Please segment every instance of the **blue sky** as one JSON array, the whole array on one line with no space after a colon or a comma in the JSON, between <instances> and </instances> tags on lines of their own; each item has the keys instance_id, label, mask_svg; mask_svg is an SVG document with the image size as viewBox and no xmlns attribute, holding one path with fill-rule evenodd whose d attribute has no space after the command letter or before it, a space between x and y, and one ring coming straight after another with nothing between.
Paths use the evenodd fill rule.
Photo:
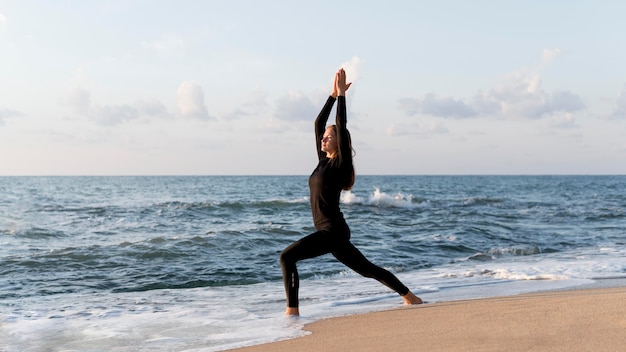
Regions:
<instances>
[{"instance_id":1,"label":"blue sky","mask_svg":"<svg viewBox=\"0 0 626 352\"><path fill-rule=\"evenodd\" d=\"M309 174L316 164L312 126L313 120L330 92L334 71L343 66L353 84L348 95L348 120L356 152L355 163L357 174L626 174L626 25L621 16L626 12L626 1L385 1L201 1L0 1L0 175L168 175Z\"/></svg>"}]
</instances>

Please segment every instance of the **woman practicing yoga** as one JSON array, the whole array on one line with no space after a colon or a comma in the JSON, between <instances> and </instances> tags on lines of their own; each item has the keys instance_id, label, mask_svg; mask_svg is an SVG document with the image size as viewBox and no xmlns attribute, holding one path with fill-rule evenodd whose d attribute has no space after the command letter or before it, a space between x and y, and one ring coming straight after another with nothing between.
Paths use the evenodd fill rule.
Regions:
<instances>
[{"instance_id":1,"label":"woman practicing yoga","mask_svg":"<svg viewBox=\"0 0 626 352\"><path fill-rule=\"evenodd\" d=\"M346 83L346 73L341 68L335 75L334 87L322 110L315 121L315 137L319 162L309 179L311 208L316 232L301 239L288 246L280 255L280 261L287 298L286 315L299 315L298 301L299 279L296 265L298 261L330 253L342 263L363 276L376 279L402 296L405 304L419 304L423 301L416 296L390 272L371 263L350 241L350 230L340 210L339 205L341 190L350 190L355 181L350 134L346 127L346 104L345 93L352 83ZM338 102L335 124L326 128L326 123L336 99Z\"/></svg>"}]
</instances>

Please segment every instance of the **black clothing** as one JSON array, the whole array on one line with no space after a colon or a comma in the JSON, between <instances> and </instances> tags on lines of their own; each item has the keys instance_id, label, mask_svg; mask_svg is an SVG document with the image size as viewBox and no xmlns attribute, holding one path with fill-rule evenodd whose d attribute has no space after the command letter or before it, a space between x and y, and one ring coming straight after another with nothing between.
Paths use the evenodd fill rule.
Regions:
<instances>
[{"instance_id":1,"label":"black clothing","mask_svg":"<svg viewBox=\"0 0 626 352\"><path fill-rule=\"evenodd\" d=\"M338 102L336 122L337 140L338 149L336 157L330 160L321 149L321 141L326 128L326 124L335 99L330 95L322 110L315 121L315 136L319 162L309 179L311 209L315 226L317 230L343 222L343 215L340 211L339 205L341 190L349 183L353 168L352 157L352 150L350 149L348 133L346 127L346 115L345 96L338 97Z\"/></svg>"},{"instance_id":2,"label":"black clothing","mask_svg":"<svg viewBox=\"0 0 626 352\"><path fill-rule=\"evenodd\" d=\"M350 230L344 219L339 207L340 195L343 188L349 184L353 173L352 152L349 142L349 137L346 127L346 114L345 97L339 96L336 119L338 151L336 156L331 159L327 157L325 152L321 151L321 141L330 112L336 99L330 96L315 122L316 144L319 162L309 179L311 209L315 226L317 232L300 239L289 246L281 253L280 260L288 303L288 307L298 307L298 299L299 281L296 263L301 260L311 258L330 253L341 262L363 276L375 279L402 295L408 294L409 289L400 282L392 273L371 263L363 255L350 241Z\"/></svg>"}]
</instances>

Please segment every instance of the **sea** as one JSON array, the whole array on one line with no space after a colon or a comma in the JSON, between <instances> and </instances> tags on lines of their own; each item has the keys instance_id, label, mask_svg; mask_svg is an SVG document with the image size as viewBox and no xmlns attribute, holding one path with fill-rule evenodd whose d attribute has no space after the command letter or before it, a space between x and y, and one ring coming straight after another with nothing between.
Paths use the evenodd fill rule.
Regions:
<instances>
[{"instance_id":1,"label":"sea","mask_svg":"<svg viewBox=\"0 0 626 352\"><path fill-rule=\"evenodd\" d=\"M314 231L309 202L307 176L186 176L88 177L0 177L0 351L220 351L307 335L304 324L331 317L403 308L401 297L378 282L358 275L328 255L299 262L301 317L284 317L285 297L278 257L283 248ZM584 287L626 277L626 176L358 176L354 188L341 195L341 208L352 231L352 241L368 259L392 272L428 304L442 302Z\"/></svg>"}]
</instances>

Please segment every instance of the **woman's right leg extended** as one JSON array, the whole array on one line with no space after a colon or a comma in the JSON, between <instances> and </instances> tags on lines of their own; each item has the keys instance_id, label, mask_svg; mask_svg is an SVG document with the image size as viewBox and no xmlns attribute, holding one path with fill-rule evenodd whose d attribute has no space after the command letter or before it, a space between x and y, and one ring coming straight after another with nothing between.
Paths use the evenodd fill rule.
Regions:
<instances>
[{"instance_id":1,"label":"woman's right leg extended","mask_svg":"<svg viewBox=\"0 0 626 352\"><path fill-rule=\"evenodd\" d=\"M299 279L296 263L301 260L316 257L331 252L332 248L332 239L330 231L318 231L295 242L283 250L280 256L280 261L285 288L287 299L287 306L291 308L298 308L298 301Z\"/></svg>"},{"instance_id":2,"label":"woman's right leg extended","mask_svg":"<svg viewBox=\"0 0 626 352\"><path fill-rule=\"evenodd\" d=\"M349 241L345 241L342 245L336 248L332 253L338 260L356 272L365 277L373 278L395 291L402 296L406 295L410 290L405 285L401 283L397 277L387 270L372 263Z\"/></svg>"}]
</instances>

